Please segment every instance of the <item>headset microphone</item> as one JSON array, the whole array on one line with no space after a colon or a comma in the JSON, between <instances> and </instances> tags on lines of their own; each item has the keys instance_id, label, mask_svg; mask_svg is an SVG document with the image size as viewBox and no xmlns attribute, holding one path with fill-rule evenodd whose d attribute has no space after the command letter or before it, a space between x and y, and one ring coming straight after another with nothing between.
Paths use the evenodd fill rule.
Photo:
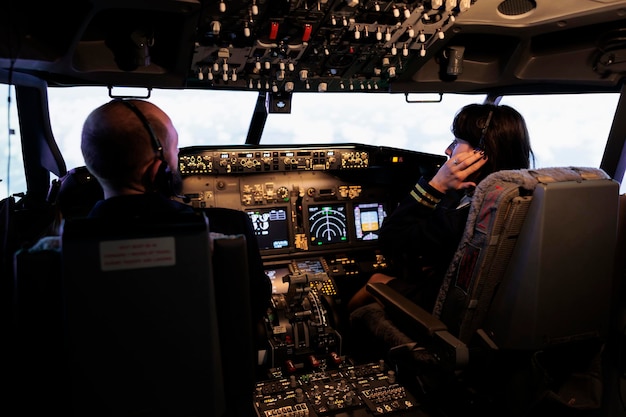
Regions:
<instances>
[{"instance_id":1,"label":"headset microphone","mask_svg":"<svg viewBox=\"0 0 626 417\"><path fill-rule=\"evenodd\" d=\"M127 100L120 100L124 105L132 111L140 120L148 133L155 151L158 155L158 158L161 162L158 170L153 180L153 187L159 192L168 197L173 196L179 198L185 203L189 203L190 199L188 196L180 195L175 188L173 174L164 156L164 149L153 128L143 113L139 110L135 104Z\"/></svg>"}]
</instances>

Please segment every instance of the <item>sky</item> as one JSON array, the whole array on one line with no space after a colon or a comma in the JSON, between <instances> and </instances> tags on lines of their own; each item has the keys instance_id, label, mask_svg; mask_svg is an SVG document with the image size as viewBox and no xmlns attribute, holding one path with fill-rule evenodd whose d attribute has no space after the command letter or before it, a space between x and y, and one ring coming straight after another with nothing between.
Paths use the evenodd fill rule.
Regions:
<instances>
[{"instance_id":1,"label":"sky","mask_svg":"<svg viewBox=\"0 0 626 417\"><path fill-rule=\"evenodd\" d=\"M453 138L450 132L450 125L456 111L465 104L482 101L484 96L458 95L444 95L441 103L408 103L403 94L367 93L306 93L293 95L291 114L269 114L261 143L275 144L340 143L359 143L388 146L442 155ZM548 97L522 96L503 99L501 103L511 105L525 117L529 130L537 168L553 166L599 166L619 94L578 95ZM149 100L163 108L170 116L179 133L179 146L241 144L245 141L257 97L257 92L238 92L171 90L153 90ZM79 145L82 123L92 109L110 100L108 89L91 87L80 89L68 88L52 89L48 92L52 131L65 159L68 169L84 165ZM0 197L5 198L9 193L24 192L25 183L21 169L21 145L19 139L19 127L15 106L7 107L10 98L8 87L2 86L0 93L6 96L8 100L0 100L0 112L8 116L0 120ZM431 100L439 96L412 96L410 100ZM16 134L9 134L11 128Z\"/></svg>"}]
</instances>

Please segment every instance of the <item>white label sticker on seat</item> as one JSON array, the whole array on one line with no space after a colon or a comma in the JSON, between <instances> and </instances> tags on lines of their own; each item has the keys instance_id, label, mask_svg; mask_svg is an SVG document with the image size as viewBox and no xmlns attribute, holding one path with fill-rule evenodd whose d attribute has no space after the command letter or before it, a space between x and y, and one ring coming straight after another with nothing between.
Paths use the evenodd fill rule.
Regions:
<instances>
[{"instance_id":1,"label":"white label sticker on seat","mask_svg":"<svg viewBox=\"0 0 626 417\"><path fill-rule=\"evenodd\" d=\"M175 241L174 237L161 237L157 238L131 239L125 240L105 241L100 243L100 260L102 271L134 269L153 267L170 266L175 265L176 261L175 245Z\"/></svg>"}]
</instances>

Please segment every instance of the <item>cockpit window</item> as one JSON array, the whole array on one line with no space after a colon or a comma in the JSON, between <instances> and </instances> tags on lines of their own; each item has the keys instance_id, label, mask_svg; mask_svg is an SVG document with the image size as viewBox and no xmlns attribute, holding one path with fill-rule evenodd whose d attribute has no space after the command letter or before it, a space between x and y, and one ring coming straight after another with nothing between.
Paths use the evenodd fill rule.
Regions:
<instances>
[{"instance_id":1,"label":"cockpit window","mask_svg":"<svg viewBox=\"0 0 626 417\"><path fill-rule=\"evenodd\" d=\"M465 104L484 101L483 95L444 95L441 102L432 102L433 96L423 98L431 102L416 103L421 97L410 97L409 104L403 94L356 93L306 93L293 95L290 113L268 113L260 144L360 143L400 148L442 155L451 140L450 125L455 112ZM576 165L599 167L619 96L615 94L590 94L504 97L500 103L513 106L526 118L536 159L536 167ZM199 145L229 145L245 143L258 98L258 92L201 90L152 90L150 100L163 108L171 117L179 131L179 147ZM85 165L79 147L82 123L92 109L110 100L108 89L101 87L49 88L49 107L52 131L64 157L68 168ZM11 126L7 126L7 117L0 118L1 141L0 164L0 198L26 190L23 172L16 109L7 109L7 100L0 100L0 111L11 118ZM15 135L9 134L9 129L14 129ZM6 86L2 91L7 94Z\"/></svg>"},{"instance_id":2,"label":"cockpit window","mask_svg":"<svg viewBox=\"0 0 626 417\"><path fill-rule=\"evenodd\" d=\"M531 143L537 160L537 167L568 166L566 165L597 167L600 165L619 97L618 93L612 94L590 94L504 97L501 102L517 109L526 119L531 139Z\"/></svg>"}]
</instances>

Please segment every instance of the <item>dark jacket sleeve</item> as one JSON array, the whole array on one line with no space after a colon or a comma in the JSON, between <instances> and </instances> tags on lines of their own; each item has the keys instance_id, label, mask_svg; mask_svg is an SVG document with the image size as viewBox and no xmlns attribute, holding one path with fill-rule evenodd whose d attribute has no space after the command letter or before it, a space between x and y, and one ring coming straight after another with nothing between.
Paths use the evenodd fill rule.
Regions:
<instances>
[{"instance_id":1,"label":"dark jacket sleeve","mask_svg":"<svg viewBox=\"0 0 626 417\"><path fill-rule=\"evenodd\" d=\"M422 178L418 183L427 191L432 193L441 198L440 202L434 207L420 203L413 195L409 195L403 200L399 204L384 221L380 232L379 243L381 251L392 265L394 273L400 277L408 277L419 276L422 269L434 267L440 270L446 267L449 263L457 247L463 232L467 216L467 210L458 210L457 206L460 199L458 193L441 194L427 185L427 181Z\"/></svg>"}]
</instances>

